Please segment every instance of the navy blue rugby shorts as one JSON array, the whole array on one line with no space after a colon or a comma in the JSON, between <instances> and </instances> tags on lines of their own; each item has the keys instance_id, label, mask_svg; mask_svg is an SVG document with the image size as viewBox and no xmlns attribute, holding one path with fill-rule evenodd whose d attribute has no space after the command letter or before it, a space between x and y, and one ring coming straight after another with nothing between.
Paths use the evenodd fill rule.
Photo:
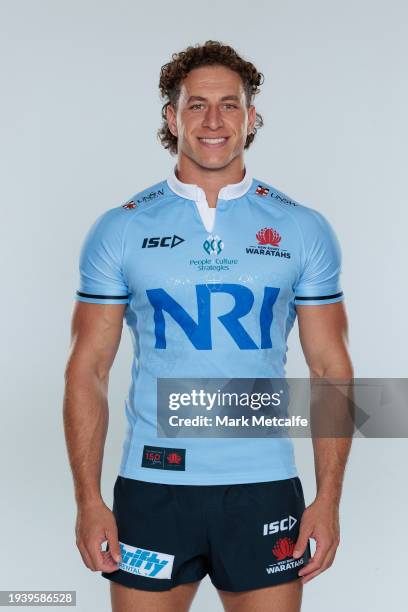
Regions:
<instances>
[{"instance_id":1,"label":"navy blue rugby shorts","mask_svg":"<svg viewBox=\"0 0 408 612\"><path fill-rule=\"evenodd\" d=\"M305 505L302 486L299 477L275 481L226 485L188 485L152 483L118 476L114 486L113 512L117 523L122 559L118 569L110 573L101 572L103 577L129 587L151 591L165 591L178 585L200 580L208 574L214 586L218 589L235 592L271 586L299 578L298 572L311 558L309 542L302 558L295 560L292 556L294 545L298 536L300 521Z\"/></svg>"}]
</instances>

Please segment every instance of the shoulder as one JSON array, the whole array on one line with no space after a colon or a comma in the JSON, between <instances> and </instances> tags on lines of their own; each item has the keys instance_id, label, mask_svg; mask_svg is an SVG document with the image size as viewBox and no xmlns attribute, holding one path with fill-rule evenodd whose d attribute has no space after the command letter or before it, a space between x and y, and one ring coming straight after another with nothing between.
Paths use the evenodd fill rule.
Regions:
<instances>
[{"instance_id":1,"label":"shoulder","mask_svg":"<svg viewBox=\"0 0 408 612\"><path fill-rule=\"evenodd\" d=\"M120 203L106 210L99 215L94 222L93 227L106 231L124 230L133 218L143 210L161 201L165 198L171 195L166 179L139 191L128 197Z\"/></svg>"},{"instance_id":2,"label":"shoulder","mask_svg":"<svg viewBox=\"0 0 408 612\"><path fill-rule=\"evenodd\" d=\"M172 193L169 188L166 180L161 181L156 183L139 191L118 206L116 208L122 216L128 217L130 212L133 215L147 208L151 208L151 206L164 200L172 195Z\"/></svg>"},{"instance_id":3,"label":"shoulder","mask_svg":"<svg viewBox=\"0 0 408 612\"><path fill-rule=\"evenodd\" d=\"M329 230L329 223L325 216L318 210L304 203L299 201L267 182L254 179L251 189L251 194L256 198L263 202L267 206L278 208L289 217L302 233L313 231Z\"/></svg>"}]
</instances>

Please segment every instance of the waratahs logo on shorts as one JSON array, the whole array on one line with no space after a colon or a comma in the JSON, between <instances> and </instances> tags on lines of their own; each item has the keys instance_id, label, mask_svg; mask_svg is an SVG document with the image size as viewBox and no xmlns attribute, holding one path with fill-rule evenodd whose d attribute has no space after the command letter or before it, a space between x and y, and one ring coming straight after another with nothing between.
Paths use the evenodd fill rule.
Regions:
<instances>
[{"instance_id":1,"label":"waratahs logo on shorts","mask_svg":"<svg viewBox=\"0 0 408 612\"><path fill-rule=\"evenodd\" d=\"M119 564L119 568L126 572L150 578L166 579L170 579L172 571L174 559L174 555L159 552L136 547L120 542L119 541L122 559Z\"/></svg>"},{"instance_id":2,"label":"waratahs logo on shorts","mask_svg":"<svg viewBox=\"0 0 408 612\"><path fill-rule=\"evenodd\" d=\"M279 562L280 561L288 557L292 557L293 552L294 548L294 543L292 539L288 537L284 537L277 540L277 541L272 549L272 552Z\"/></svg>"},{"instance_id":3,"label":"waratahs logo on shorts","mask_svg":"<svg viewBox=\"0 0 408 612\"><path fill-rule=\"evenodd\" d=\"M256 232L257 245L246 247L246 253L250 254L264 255L290 259L291 256L289 251L285 249L279 248L282 237L277 229L270 227L264 227Z\"/></svg>"},{"instance_id":4,"label":"waratahs logo on shorts","mask_svg":"<svg viewBox=\"0 0 408 612\"><path fill-rule=\"evenodd\" d=\"M203 243L203 247L207 254L211 256L218 255L221 253L224 247L224 244L221 238L217 235L209 234L207 238Z\"/></svg>"},{"instance_id":5,"label":"waratahs logo on shorts","mask_svg":"<svg viewBox=\"0 0 408 612\"><path fill-rule=\"evenodd\" d=\"M292 557L295 544L291 538L287 537L283 537L278 539L272 549L272 552L277 562L271 564L266 568L266 572L269 574L285 571L292 570L304 564L304 556L298 559L294 559Z\"/></svg>"}]
</instances>

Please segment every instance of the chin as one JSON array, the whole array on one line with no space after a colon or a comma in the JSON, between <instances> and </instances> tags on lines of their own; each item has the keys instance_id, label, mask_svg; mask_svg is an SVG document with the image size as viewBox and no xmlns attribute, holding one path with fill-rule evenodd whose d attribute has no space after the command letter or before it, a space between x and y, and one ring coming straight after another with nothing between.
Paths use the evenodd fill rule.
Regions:
<instances>
[{"instance_id":1,"label":"chin","mask_svg":"<svg viewBox=\"0 0 408 612\"><path fill-rule=\"evenodd\" d=\"M197 156L192 159L200 166L206 169L211 169L216 170L225 168L234 159L230 156L222 156L211 155L207 156Z\"/></svg>"}]
</instances>

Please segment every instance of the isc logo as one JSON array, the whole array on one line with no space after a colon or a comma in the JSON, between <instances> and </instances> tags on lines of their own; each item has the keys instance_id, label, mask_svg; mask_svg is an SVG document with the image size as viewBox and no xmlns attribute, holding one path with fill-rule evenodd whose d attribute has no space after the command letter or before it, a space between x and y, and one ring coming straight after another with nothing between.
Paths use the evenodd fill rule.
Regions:
<instances>
[{"instance_id":1,"label":"isc logo","mask_svg":"<svg viewBox=\"0 0 408 612\"><path fill-rule=\"evenodd\" d=\"M271 326L273 319L273 306L281 289L274 287L264 287L264 293L259 316L260 340L260 347L246 330L240 320L251 311L255 300L254 294L248 287L237 284L230 284L214 283L209 285L203 284L196 285L196 297L198 318L196 322L189 313L166 291L162 288L146 290L147 296L154 310L155 341L155 349L166 349L166 326L164 312L168 313L183 330L194 347L199 350L209 350L213 349L211 330L211 305L212 295L216 293L226 293L233 297L234 301L233 307L227 312L218 316L219 323L224 327L240 349L265 349L272 348L271 331Z\"/></svg>"},{"instance_id":2,"label":"isc logo","mask_svg":"<svg viewBox=\"0 0 408 612\"><path fill-rule=\"evenodd\" d=\"M268 524L263 524L263 536L275 534L281 531L286 531L286 530L290 531L297 522L297 519L290 515L279 521L275 521Z\"/></svg>"},{"instance_id":3,"label":"isc logo","mask_svg":"<svg viewBox=\"0 0 408 612\"><path fill-rule=\"evenodd\" d=\"M186 240L176 235L172 235L174 236L154 237L149 238L147 237L143 239L142 248L168 247L172 248Z\"/></svg>"}]
</instances>

